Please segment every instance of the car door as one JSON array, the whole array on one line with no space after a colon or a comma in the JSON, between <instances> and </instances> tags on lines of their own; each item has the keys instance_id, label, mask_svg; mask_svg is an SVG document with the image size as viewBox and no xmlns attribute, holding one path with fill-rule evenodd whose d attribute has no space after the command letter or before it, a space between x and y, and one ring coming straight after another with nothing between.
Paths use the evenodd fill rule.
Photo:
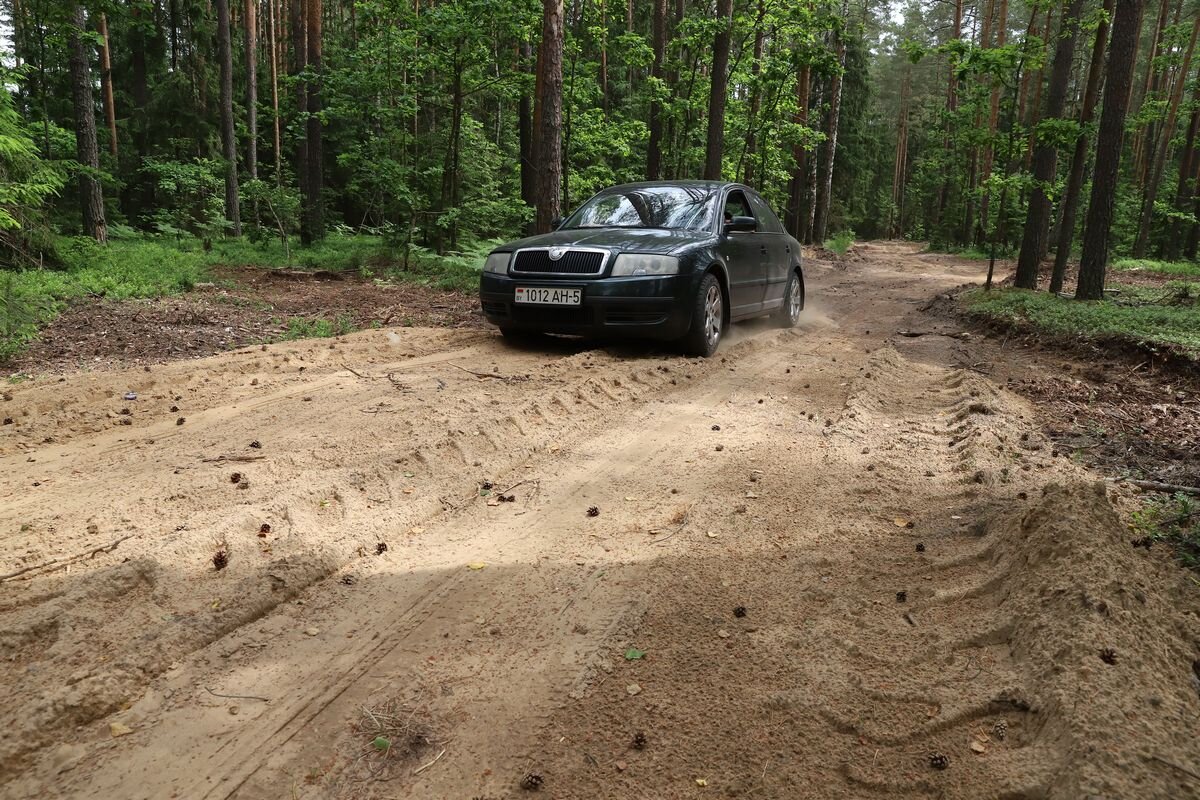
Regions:
<instances>
[{"instance_id":1,"label":"car door","mask_svg":"<svg viewBox=\"0 0 1200 800\"><path fill-rule=\"evenodd\" d=\"M777 308L782 304L788 278L796 259L791 251L791 242L780 221L764 200L756 192L748 191L747 195L759 221L759 232L766 247L763 308L767 310Z\"/></svg>"},{"instance_id":2,"label":"car door","mask_svg":"<svg viewBox=\"0 0 1200 800\"><path fill-rule=\"evenodd\" d=\"M736 187L729 190L724 199L721 242L719 246L729 272L731 317L736 318L752 315L762 309L765 281L766 242L763 235L757 229L752 231L725 231L725 225L737 217L747 217L755 220L756 227L759 222L744 190Z\"/></svg>"}]
</instances>

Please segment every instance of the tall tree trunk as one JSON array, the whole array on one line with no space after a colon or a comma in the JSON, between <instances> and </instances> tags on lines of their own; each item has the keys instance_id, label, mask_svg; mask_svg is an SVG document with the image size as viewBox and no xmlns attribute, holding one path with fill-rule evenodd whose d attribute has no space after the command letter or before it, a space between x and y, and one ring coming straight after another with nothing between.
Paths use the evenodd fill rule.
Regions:
<instances>
[{"instance_id":1,"label":"tall tree trunk","mask_svg":"<svg viewBox=\"0 0 1200 800\"><path fill-rule=\"evenodd\" d=\"M732 0L717 0L717 16L719 23L714 43L708 112L705 166L703 176L705 180L720 180L722 175L725 113L729 63L732 20Z\"/></svg>"},{"instance_id":2,"label":"tall tree trunk","mask_svg":"<svg viewBox=\"0 0 1200 800\"><path fill-rule=\"evenodd\" d=\"M1200 33L1200 16L1194 21L1190 39L1172 91L1167 119L1164 124L1151 160L1149 171L1149 179L1145 188L1137 236L1134 243L1133 254L1135 258L1143 258L1146 253L1154 211L1154 206L1165 168L1170 142L1174 135L1178 113L1198 37Z\"/></svg>"},{"instance_id":3,"label":"tall tree trunk","mask_svg":"<svg viewBox=\"0 0 1200 800\"><path fill-rule=\"evenodd\" d=\"M295 98L298 127L304 128L307 109L307 93L305 83L302 77L307 65L308 53L305 22L306 0L290 0L289 11L289 25L292 43L290 66L289 70L295 89ZM295 165L298 187L301 193L302 203L306 202L309 180L308 175L309 161L307 151L307 135L299 135L295 137L296 153ZM309 244L304 238L307 231L304 221L307 209L301 208L300 231L303 244Z\"/></svg>"},{"instance_id":4,"label":"tall tree trunk","mask_svg":"<svg viewBox=\"0 0 1200 800\"><path fill-rule=\"evenodd\" d=\"M1110 233L1120 162L1126 112L1128 107L1134 57L1141 27L1145 0L1116 0L1113 28L1096 150L1096 167L1085 224L1078 284L1075 297L1080 300L1097 300L1102 298L1107 264Z\"/></svg>"},{"instance_id":5,"label":"tall tree trunk","mask_svg":"<svg viewBox=\"0 0 1200 800\"><path fill-rule=\"evenodd\" d=\"M656 180L661 177L662 167L662 147L663 135L662 102L658 99L659 83L663 78L663 69L666 41L667 0L654 0L652 27L652 38L653 54L652 75L655 79L649 113L649 136L646 173L647 180Z\"/></svg>"},{"instance_id":6,"label":"tall tree trunk","mask_svg":"<svg viewBox=\"0 0 1200 800\"><path fill-rule=\"evenodd\" d=\"M102 187L96 175L99 169L98 145L96 132L95 113L88 53L83 36L86 25L86 16L82 5L76 2L72 8L72 18L68 28L68 43L70 54L70 68L75 124L77 161L87 169L80 171L79 180L83 232L101 243L107 242L107 230Z\"/></svg>"},{"instance_id":7,"label":"tall tree trunk","mask_svg":"<svg viewBox=\"0 0 1200 800\"><path fill-rule=\"evenodd\" d=\"M1197 166L1197 136L1200 132L1200 81L1194 87L1191 102L1194 109L1191 115L1180 160L1179 171L1174 204L1174 208L1181 211L1190 206L1196 192L1195 174ZM1171 233L1167 238L1164 252L1166 260L1176 260L1179 256L1184 238L1184 221L1175 218L1171 225Z\"/></svg>"},{"instance_id":8,"label":"tall tree trunk","mask_svg":"<svg viewBox=\"0 0 1200 800\"><path fill-rule=\"evenodd\" d=\"M947 117L943 140L943 151L949 157L952 153L952 119L958 107L957 91L958 83L957 65L951 57L948 68L946 103ZM935 218L935 226L940 222L949 200L950 178L950 169L947 173L939 190ZM951 39L957 40L962 36L963 0L954 0L954 9Z\"/></svg>"},{"instance_id":9,"label":"tall tree trunk","mask_svg":"<svg viewBox=\"0 0 1200 800\"><path fill-rule=\"evenodd\" d=\"M225 216L231 227L233 236L241 236L236 145L232 97L232 54L230 30L229 0L215 0L217 16L217 31L220 78L220 109L222 153L225 164Z\"/></svg>"},{"instance_id":10,"label":"tall tree trunk","mask_svg":"<svg viewBox=\"0 0 1200 800\"><path fill-rule=\"evenodd\" d=\"M761 87L759 79L761 74L764 40L765 35L764 22L766 11L765 0L758 0L754 31L753 60L751 66L751 92L750 107L747 116L747 126L742 161L743 182L753 186L754 178L754 158L757 147L757 133L761 103Z\"/></svg>"},{"instance_id":11,"label":"tall tree trunk","mask_svg":"<svg viewBox=\"0 0 1200 800\"><path fill-rule=\"evenodd\" d=\"M246 74L246 115L248 134L248 142L246 164L247 173L253 181L258 177L257 164L257 138L258 134L257 115L258 90L257 69L257 52L258 44L257 21L257 0L245 0L244 19Z\"/></svg>"},{"instance_id":12,"label":"tall tree trunk","mask_svg":"<svg viewBox=\"0 0 1200 800\"><path fill-rule=\"evenodd\" d=\"M607 44L608 40L607 23L607 0L599 0L600 12L600 29L599 78L602 110L606 120L610 111L608 52Z\"/></svg>"},{"instance_id":13,"label":"tall tree trunk","mask_svg":"<svg viewBox=\"0 0 1200 800\"><path fill-rule=\"evenodd\" d=\"M976 227L975 239L982 246L986 240L991 193L986 187L990 179L994 164L995 152L995 142L999 123L1000 101L1000 85L993 85L990 96L988 124L988 137L984 152L981 174L981 183L985 188L980 202L979 217ZM1008 0L999 0L998 19L995 24L995 40L997 49L1006 46L1007 34Z\"/></svg>"},{"instance_id":14,"label":"tall tree trunk","mask_svg":"<svg viewBox=\"0 0 1200 800\"><path fill-rule=\"evenodd\" d=\"M564 13L563 0L543 0L542 40L540 47L538 84L540 88L538 99L538 111L535 116L539 123L536 154L536 232L543 233L551 230L555 219L560 215L560 198L562 159L561 131L562 127L563 57Z\"/></svg>"},{"instance_id":15,"label":"tall tree trunk","mask_svg":"<svg viewBox=\"0 0 1200 800\"><path fill-rule=\"evenodd\" d=\"M101 72L101 83L104 111L109 134L109 150L114 159L118 157L118 147L114 97L112 77L110 41L108 30L106 15L102 12L98 14L97 25L101 38L100 62Z\"/></svg>"},{"instance_id":16,"label":"tall tree trunk","mask_svg":"<svg viewBox=\"0 0 1200 800\"><path fill-rule=\"evenodd\" d=\"M305 137L307 166L305 171L307 179L304 195L304 211L301 223L301 239L304 244L310 244L324 236L322 127L320 117L322 107L321 92L322 70L322 21L323 5L322 0L306 0L305 19L307 55L307 67L311 76L305 86L307 113Z\"/></svg>"},{"instance_id":17,"label":"tall tree trunk","mask_svg":"<svg viewBox=\"0 0 1200 800\"><path fill-rule=\"evenodd\" d=\"M836 157L843 80L842 79L846 58L845 31L836 34L838 41L837 46L838 68L831 79L830 108L828 116L824 153L821 164L822 171L818 186L817 206L814 221L813 239L816 243L823 243L826 237L830 214L832 189L832 179ZM846 18L848 3L843 0L842 17Z\"/></svg>"},{"instance_id":18,"label":"tall tree trunk","mask_svg":"<svg viewBox=\"0 0 1200 800\"><path fill-rule=\"evenodd\" d=\"M798 240L804 240L804 221L808 218L803 212L807 181L807 150L799 144L795 144L792 152L794 164L790 183L788 223L789 232ZM794 118L795 124L806 127L808 122L809 98L811 66L806 63L801 68L796 84L797 102L797 112Z\"/></svg>"},{"instance_id":19,"label":"tall tree trunk","mask_svg":"<svg viewBox=\"0 0 1200 800\"><path fill-rule=\"evenodd\" d=\"M1170 4L1170 0L1161 0L1157 22L1151 41L1149 56L1146 60L1144 76L1140 84L1139 95L1131 100L1131 107L1135 113L1152 95L1152 90L1156 77L1156 61L1160 53L1163 36L1167 23ZM1146 125L1137 125L1133 143L1133 155L1134 173L1139 184L1144 183L1145 175L1144 171L1147 134Z\"/></svg>"},{"instance_id":20,"label":"tall tree trunk","mask_svg":"<svg viewBox=\"0 0 1200 800\"><path fill-rule=\"evenodd\" d=\"M528 92L522 92L518 102L518 134L519 146L521 198L529 206L536 206L536 166L534 158L534 142L536 137L534 123L531 110L533 103ZM527 73L532 57L532 46L528 41L520 44L521 70Z\"/></svg>"},{"instance_id":21,"label":"tall tree trunk","mask_svg":"<svg viewBox=\"0 0 1200 800\"><path fill-rule=\"evenodd\" d=\"M1053 141L1041 141L1037 145L1033 159L1033 184L1027 212L1022 244L1018 258L1015 285L1021 288L1036 289L1039 279L1040 263L1048 238L1052 207L1047 189L1055 180L1057 164L1057 147ZM1079 28L1079 15L1084 0L1070 0L1062 15L1042 120L1059 119L1063 114L1070 75Z\"/></svg>"},{"instance_id":22,"label":"tall tree trunk","mask_svg":"<svg viewBox=\"0 0 1200 800\"><path fill-rule=\"evenodd\" d=\"M1105 67L1104 57L1107 49L1109 26L1115 0L1104 0L1104 14L1096 31L1082 106L1079 119L1081 130L1077 137L1062 202L1062 212L1053 270L1049 290L1052 294L1062 290L1068 260L1070 256L1085 170L1088 158L1090 139L1087 129L1093 118Z\"/></svg>"},{"instance_id":23,"label":"tall tree trunk","mask_svg":"<svg viewBox=\"0 0 1200 800\"><path fill-rule=\"evenodd\" d=\"M903 201L907 162L909 104L911 93L911 69L906 67L901 87L897 125L897 140L895 149L891 201L886 234L888 238L897 238L903 235Z\"/></svg>"},{"instance_id":24,"label":"tall tree trunk","mask_svg":"<svg viewBox=\"0 0 1200 800\"><path fill-rule=\"evenodd\" d=\"M267 0L268 18L268 47L270 55L270 68L271 96L273 116L273 148L274 170L277 185L282 185L281 164L282 157L281 148L281 121L279 103L278 78L279 66L279 40L278 31L280 22L279 18L281 9L277 9L277 0Z\"/></svg>"}]
</instances>

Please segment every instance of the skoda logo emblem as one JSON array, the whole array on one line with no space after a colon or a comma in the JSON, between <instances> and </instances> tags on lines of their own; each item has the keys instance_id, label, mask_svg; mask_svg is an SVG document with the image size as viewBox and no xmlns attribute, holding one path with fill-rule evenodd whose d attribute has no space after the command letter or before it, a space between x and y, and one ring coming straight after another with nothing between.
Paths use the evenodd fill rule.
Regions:
<instances>
[{"instance_id":1,"label":"skoda logo emblem","mask_svg":"<svg viewBox=\"0 0 1200 800\"><path fill-rule=\"evenodd\" d=\"M550 259L554 261L560 260L566 252L566 248L562 247L551 247L548 253Z\"/></svg>"}]
</instances>

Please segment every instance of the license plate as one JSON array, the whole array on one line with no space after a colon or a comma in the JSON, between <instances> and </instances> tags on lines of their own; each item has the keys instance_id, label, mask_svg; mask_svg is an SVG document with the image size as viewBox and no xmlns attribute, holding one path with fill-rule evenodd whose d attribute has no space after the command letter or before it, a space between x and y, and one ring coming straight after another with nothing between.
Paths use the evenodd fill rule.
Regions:
<instances>
[{"instance_id":1,"label":"license plate","mask_svg":"<svg viewBox=\"0 0 1200 800\"><path fill-rule=\"evenodd\" d=\"M551 288L529 287L515 287L515 303L527 304L560 305L576 306L581 305L582 289L578 288Z\"/></svg>"}]
</instances>

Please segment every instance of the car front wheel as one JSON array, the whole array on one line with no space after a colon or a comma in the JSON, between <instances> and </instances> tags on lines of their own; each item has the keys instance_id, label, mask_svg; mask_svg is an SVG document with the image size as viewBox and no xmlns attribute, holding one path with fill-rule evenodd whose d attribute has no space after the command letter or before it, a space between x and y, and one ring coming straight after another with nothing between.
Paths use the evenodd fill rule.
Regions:
<instances>
[{"instance_id":1,"label":"car front wheel","mask_svg":"<svg viewBox=\"0 0 1200 800\"><path fill-rule=\"evenodd\" d=\"M804 295L802 286L797 273L794 269L790 274L784 293L783 304L775 314L775 321L780 327L791 328L798 324L801 312L804 305Z\"/></svg>"},{"instance_id":2,"label":"car front wheel","mask_svg":"<svg viewBox=\"0 0 1200 800\"><path fill-rule=\"evenodd\" d=\"M714 354L718 348L723 331L724 321L724 299L720 285L715 275L709 273L702 279L694 300L692 322L688 333L683 340L683 348L687 354L693 356L708 357Z\"/></svg>"}]
</instances>

